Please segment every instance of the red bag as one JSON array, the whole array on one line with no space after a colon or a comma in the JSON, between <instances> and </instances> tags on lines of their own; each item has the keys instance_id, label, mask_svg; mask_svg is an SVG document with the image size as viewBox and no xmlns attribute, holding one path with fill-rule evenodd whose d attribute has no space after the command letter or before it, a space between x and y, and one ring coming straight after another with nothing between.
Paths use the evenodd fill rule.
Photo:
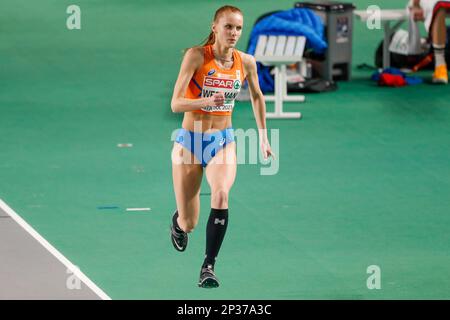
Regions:
<instances>
[{"instance_id":1,"label":"red bag","mask_svg":"<svg viewBox=\"0 0 450 320\"><path fill-rule=\"evenodd\" d=\"M382 73L378 82L378 84L382 86L399 87L407 85L406 80L400 75L394 75L386 73Z\"/></svg>"}]
</instances>

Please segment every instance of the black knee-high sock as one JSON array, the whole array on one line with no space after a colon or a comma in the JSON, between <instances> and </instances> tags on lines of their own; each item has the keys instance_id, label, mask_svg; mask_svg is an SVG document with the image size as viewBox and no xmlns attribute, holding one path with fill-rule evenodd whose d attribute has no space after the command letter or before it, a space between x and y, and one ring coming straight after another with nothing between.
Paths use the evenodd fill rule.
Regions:
<instances>
[{"instance_id":1,"label":"black knee-high sock","mask_svg":"<svg viewBox=\"0 0 450 320\"><path fill-rule=\"evenodd\" d=\"M206 247L204 264L202 265L210 264L214 265L215 261L220 249L223 240L225 235L228 223L228 209L217 209L211 208L211 212L207 223L206 234Z\"/></svg>"}]
</instances>

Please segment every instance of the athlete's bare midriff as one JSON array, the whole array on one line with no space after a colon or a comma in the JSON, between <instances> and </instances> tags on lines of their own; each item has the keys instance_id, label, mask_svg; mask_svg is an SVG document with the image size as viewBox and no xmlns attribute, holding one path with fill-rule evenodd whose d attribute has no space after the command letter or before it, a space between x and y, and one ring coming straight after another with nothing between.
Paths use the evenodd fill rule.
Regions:
<instances>
[{"instance_id":1,"label":"athlete's bare midriff","mask_svg":"<svg viewBox=\"0 0 450 320\"><path fill-rule=\"evenodd\" d=\"M208 132L220 130L223 130L232 126L231 120L231 116L210 115L201 113L185 112L184 117L182 124L183 128L190 131L198 131L201 126L201 132ZM196 121L198 125L194 126L194 124Z\"/></svg>"}]
</instances>

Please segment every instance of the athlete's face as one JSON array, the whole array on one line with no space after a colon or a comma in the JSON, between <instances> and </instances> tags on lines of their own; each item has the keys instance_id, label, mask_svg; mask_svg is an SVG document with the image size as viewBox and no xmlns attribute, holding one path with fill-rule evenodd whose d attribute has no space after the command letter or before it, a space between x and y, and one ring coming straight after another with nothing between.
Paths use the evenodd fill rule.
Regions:
<instances>
[{"instance_id":1,"label":"athlete's face","mask_svg":"<svg viewBox=\"0 0 450 320\"><path fill-rule=\"evenodd\" d=\"M215 34L216 40L217 41L227 47L234 47L241 36L243 24L243 18L241 14L237 13L230 12L226 12L220 16L218 20L213 24L212 29Z\"/></svg>"}]
</instances>

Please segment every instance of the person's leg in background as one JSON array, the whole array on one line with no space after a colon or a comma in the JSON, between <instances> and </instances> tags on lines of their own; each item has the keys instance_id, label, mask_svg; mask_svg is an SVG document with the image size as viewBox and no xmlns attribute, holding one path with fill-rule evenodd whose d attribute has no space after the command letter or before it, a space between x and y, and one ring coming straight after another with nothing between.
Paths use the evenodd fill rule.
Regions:
<instances>
[{"instance_id":1,"label":"person's leg in background","mask_svg":"<svg viewBox=\"0 0 450 320\"><path fill-rule=\"evenodd\" d=\"M446 11L444 8L440 8L435 14L431 28L432 43L433 47L435 62L435 70L433 76L433 83L448 83L448 78L447 67L445 59L446 33L446 25L445 21L446 15Z\"/></svg>"}]
</instances>

